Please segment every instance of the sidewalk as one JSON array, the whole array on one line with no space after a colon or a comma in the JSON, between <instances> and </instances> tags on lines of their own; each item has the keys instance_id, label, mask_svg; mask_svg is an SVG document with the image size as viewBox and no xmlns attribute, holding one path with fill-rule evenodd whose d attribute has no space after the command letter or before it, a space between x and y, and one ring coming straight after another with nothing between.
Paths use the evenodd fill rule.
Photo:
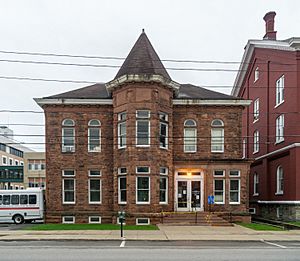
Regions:
<instances>
[{"instance_id":1,"label":"sidewalk","mask_svg":"<svg viewBox=\"0 0 300 261\"><path fill-rule=\"evenodd\" d=\"M300 241L300 230L284 231L256 231L236 225L233 227L222 227L200 226L171 226L159 225L160 230L146 231L138 230L140 231L126 230L124 232L125 240L203 240L207 241L212 240L221 240L254 241L264 240L273 241ZM112 230L88 230L56 231L39 231L17 230L12 231L0 231L0 241L45 240L120 240L120 231Z\"/></svg>"}]
</instances>

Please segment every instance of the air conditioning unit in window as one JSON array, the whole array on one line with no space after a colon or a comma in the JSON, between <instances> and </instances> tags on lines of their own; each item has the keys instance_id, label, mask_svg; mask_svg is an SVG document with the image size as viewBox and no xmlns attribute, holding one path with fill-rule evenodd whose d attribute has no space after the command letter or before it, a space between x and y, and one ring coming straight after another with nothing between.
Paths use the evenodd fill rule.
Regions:
<instances>
[{"instance_id":1,"label":"air conditioning unit in window","mask_svg":"<svg viewBox=\"0 0 300 261\"><path fill-rule=\"evenodd\" d=\"M73 152L74 151L74 147L72 146L64 146L63 148L63 152Z\"/></svg>"}]
</instances>

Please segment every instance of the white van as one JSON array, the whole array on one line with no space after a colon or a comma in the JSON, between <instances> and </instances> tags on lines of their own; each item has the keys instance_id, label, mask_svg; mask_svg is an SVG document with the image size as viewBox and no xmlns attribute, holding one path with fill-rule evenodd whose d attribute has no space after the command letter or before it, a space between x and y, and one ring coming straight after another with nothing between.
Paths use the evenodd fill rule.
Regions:
<instances>
[{"instance_id":1,"label":"white van","mask_svg":"<svg viewBox=\"0 0 300 261\"><path fill-rule=\"evenodd\" d=\"M44 193L43 189L35 188L30 188L23 190L0 190L0 222L5 222L14 221L15 224L21 224L24 222L29 222L37 220L43 220L44 214Z\"/></svg>"}]
</instances>

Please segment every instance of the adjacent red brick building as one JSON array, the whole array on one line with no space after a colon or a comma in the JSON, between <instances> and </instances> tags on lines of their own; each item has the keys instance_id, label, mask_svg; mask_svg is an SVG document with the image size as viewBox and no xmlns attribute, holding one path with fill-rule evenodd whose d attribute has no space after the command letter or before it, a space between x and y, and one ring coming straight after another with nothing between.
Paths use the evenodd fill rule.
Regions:
<instances>
[{"instance_id":1,"label":"adjacent red brick building","mask_svg":"<svg viewBox=\"0 0 300 261\"><path fill-rule=\"evenodd\" d=\"M277 40L274 25L275 12L268 12L264 18L266 25L266 33L263 40L249 40L246 46L245 51L232 93L234 96L252 100L252 105L245 110L243 116L244 157L256 159L251 166L250 185L250 204L258 215L270 218L292 220L300 220L300 167L299 163L300 155L299 139L300 127L299 123L300 111L300 38L291 38L284 40Z\"/></svg>"},{"instance_id":2,"label":"adjacent red brick building","mask_svg":"<svg viewBox=\"0 0 300 261\"><path fill-rule=\"evenodd\" d=\"M114 79L106 84L96 84L73 91L35 100L45 110L46 126L47 200L46 222L60 223L74 222L78 223L115 222L118 211L125 210L128 215L125 223L154 223L161 222L162 212L177 212L208 211L207 196L215 195L215 203L212 210L220 214L240 217L248 215L248 177L250 166L249 160L242 159L242 143L241 134L243 109L251 103L249 101L188 84L180 84L173 81L164 67L144 31L137 41Z\"/></svg>"}]
</instances>

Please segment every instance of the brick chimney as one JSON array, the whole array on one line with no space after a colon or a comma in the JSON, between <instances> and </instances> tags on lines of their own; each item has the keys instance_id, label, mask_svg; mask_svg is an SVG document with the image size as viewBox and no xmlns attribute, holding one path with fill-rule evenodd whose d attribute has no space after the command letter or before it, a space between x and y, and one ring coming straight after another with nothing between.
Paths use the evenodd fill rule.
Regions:
<instances>
[{"instance_id":1,"label":"brick chimney","mask_svg":"<svg viewBox=\"0 0 300 261\"><path fill-rule=\"evenodd\" d=\"M276 15L277 14L273 11L266 13L264 17L263 18L265 22L266 26L266 32L264 37L263 38L263 39L276 40L276 31L274 31L274 19Z\"/></svg>"}]
</instances>

